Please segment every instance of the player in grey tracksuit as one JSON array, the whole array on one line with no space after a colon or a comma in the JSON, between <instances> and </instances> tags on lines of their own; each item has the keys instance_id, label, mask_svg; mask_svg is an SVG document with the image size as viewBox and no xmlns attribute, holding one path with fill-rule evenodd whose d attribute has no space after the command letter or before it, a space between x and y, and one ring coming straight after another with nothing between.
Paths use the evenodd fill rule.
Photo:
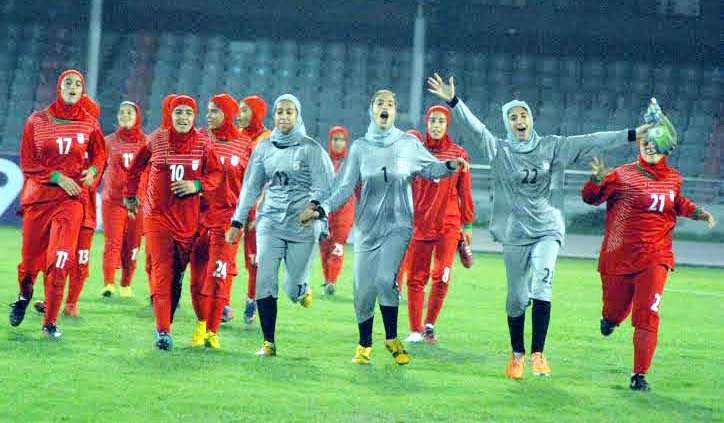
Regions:
<instances>
[{"instance_id":1,"label":"player in grey tracksuit","mask_svg":"<svg viewBox=\"0 0 724 423\"><path fill-rule=\"evenodd\" d=\"M289 93L279 97L274 104L275 128L269 138L261 141L252 154L244 178L244 182L239 201L232 220L232 233L227 239L235 240L242 226L247 223L247 217L263 190L264 195L257 212L256 226L257 236L257 263L256 299L265 342L261 352L271 356L275 352L274 339L278 291L278 270L283 259L285 267L284 288L288 298L305 306L311 305L311 291L309 287L309 273L314 245L318 241L324 222L316 220L312 225L303 226L298 223L299 214L313 199L324 198L328 195L334 172L330 158L318 142L306 136L299 100Z\"/></svg>"},{"instance_id":2,"label":"player in grey tracksuit","mask_svg":"<svg viewBox=\"0 0 724 423\"><path fill-rule=\"evenodd\" d=\"M356 140L352 144L347 158L334 182L331 196L322 200L318 208L322 215L333 212L346 203L360 183L362 188L355 209L355 227L354 304L360 337L354 362L365 364L369 362L372 342L372 328L375 304L378 298L386 332L386 346L393 354L398 364L406 364L410 359L397 337L397 318L399 299L396 281L398 272L413 231L413 205L411 193L411 182L416 175L429 179L444 178L453 174L462 160L441 162L428 152L417 138L394 127L396 104L394 94L386 89L375 93L370 110L372 120L364 137Z\"/></svg>"},{"instance_id":3,"label":"player in grey tracksuit","mask_svg":"<svg viewBox=\"0 0 724 423\"><path fill-rule=\"evenodd\" d=\"M550 369L542 353L544 347L550 316L551 290L557 256L565 234L564 218L558 201L562 201L563 173L568 165L595 152L619 146L636 139L636 130L603 132L577 136L538 135L533 128L533 114L526 102L514 100L502 106L502 115L507 133L505 138L497 138L475 117L462 100L455 95L453 78L448 85L436 74L428 80L430 91L448 102L454 117L462 123L461 127L481 143L482 149L490 160L493 177L493 200L490 229L494 240L503 244L503 253L508 286L506 309L513 353L507 374L514 378L522 377L523 361L525 352L523 332L526 308L532 301L533 332L531 357L534 374L549 376Z\"/></svg>"}]
</instances>

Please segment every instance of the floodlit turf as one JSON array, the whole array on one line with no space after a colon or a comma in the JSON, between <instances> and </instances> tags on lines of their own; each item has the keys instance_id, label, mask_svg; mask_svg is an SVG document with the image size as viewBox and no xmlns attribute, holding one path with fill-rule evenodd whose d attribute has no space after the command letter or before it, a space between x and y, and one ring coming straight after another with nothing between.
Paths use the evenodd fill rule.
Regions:
<instances>
[{"instance_id":1,"label":"floodlit turf","mask_svg":"<svg viewBox=\"0 0 724 423\"><path fill-rule=\"evenodd\" d=\"M553 375L546 379L532 377L529 369L523 381L507 380L503 374L510 350L504 310L505 278L500 255L477 255L474 269L467 270L456 264L449 294L437 326L440 344L407 346L414 359L410 365L398 368L382 345L383 334L379 312L374 337L373 365L364 367L350 363L357 339L352 304L350 256L334 298L325 298L319 285L322 281L318 258L314 266L315 302L310 310L280 298L277 358L254 357L262 342L258 324L247 330L241 318L245 286L244 271L233 288L237 319L220 330L222 350L192 349L190 341L194 320L187 284L173 330L175 349L169 353L153 349L154 320L148 302L148 285L141 269L134 283L135 299L100 299L102 236L96 236L93 250L91 276L79 301L80 319L60 318L58 324L65 336L55 343L41 338L41 317L30 309L21 327L9 328L6 318L0 326L0 422L146 421L387 422L449 421L454 422L509 421L544 422L700 422L721 421L722 378L724 270L681 268L671 276L661 305L662 321L659 346L649 378L654 391L648 394L629 392L627 385L632 359L632 329L627 321L609 339L599 335L600 289L594 261L560 260L554 282L552 322L546 350ZM0 228L0 240L5 252L0 259L0 299L9 304L17 294L16 273L21 237L18 228ZM408 335L406 308L400 309L400 337ZM528 317L525 342L530 343L530 321ZM41 283L36 286L36 299L43 297Z\"/></svg>"}]
</instances>

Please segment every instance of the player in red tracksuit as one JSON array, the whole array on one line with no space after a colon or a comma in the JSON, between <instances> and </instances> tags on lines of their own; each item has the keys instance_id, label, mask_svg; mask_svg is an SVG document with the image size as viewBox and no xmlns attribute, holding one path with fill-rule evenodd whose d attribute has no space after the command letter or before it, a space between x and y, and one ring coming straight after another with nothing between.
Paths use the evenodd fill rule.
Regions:
<instances>
[{"instance_id":1,"label":"player in red tracksuit","mask_svg":"<svg viewBox=\"0 0 724 423\"><path fill-rule=\"evenodd\" d=\"M354 197L350 199L346 204L328 217L329 237L321 241L319 246L325 282L325 293L332 296L335 291L335 285L342 268L344 257L344 247L351 229L354 223ZM339 172L347 153L347 145L349 141L348 131L343 126L334 126L328 132L328 151L336 172Z\"/></svg>"},{"instance_id":2,"label":"player in red tracksuit","mask_svg":"<svg viewBox=\"0 0 724 423\"><path fill-rule=\"evenodd\" d=\"M255 96L249 96L244 98L240 104L240 111L237 120L242 134L252 139L252 151L260 141L270 136L271 131L265 127L263 121L267 113L267 105L261 97ZM257 266L256 259L256 232L255 228L256 206L250 212L248 220L249 224L245 226L243 238L244 248L245 265L248 275L247 296L244 314L245 324L252 324L256 315L256 304L255 299ZM230 321L233 317L233 311L229 305L224 311L223 321Z\"/></svg>"},{"instance_id":3,"label":"player in red tracksuit","mask_svg":"<svg viewBox=\"0 0 724 423\"><path fill-rule=\"evenodd\" d=\"M408 250L408 311L411 334L405 341L436 343L434 327L449 286L453 261L461 235L461 226L465 225L465 237L468 244L471 242L474 217L470 173L461 169L450 178L438 180L415 179L412 187L414 203L414 222L413 237ZM427 130L424 143L433 155L440 160L453 160L459 157L469 160L466 150L451 140L448 134L450 119L450 112L445 106L431 106L426 115ZM422 314L424 303L424 289L431 275L432 281L425 320L424 335L422 335ZM435 263L430 271L432 256Z\"/></svg>"},{"instance_id":4,"label":"player in red tracksuit","mask_svg":"<svg viewBox=\"0 0 724 423\"><path fill-rule=\"evenodd\" d=\"M172 127L171 111L170 107L171 103L177 94L173 93L164 97L161 107L162 108L161 121L160 125L154 132L162 130L168 130ZM153 286L153 278L151 266L152 260L150 250L146 246L145 251L146 260L145 263L145 270L148 278L149 288ZM147 169L142 176L139 191L139 198L145 198L146 187L148 180L149 169ZM142 224L142 231L145 236L146 230L146 226Z\"/></svg>"},{"instance_id":5,"label":"player in red tracksuit","mask_svg":"<svg viewBox=\"0 0 724 423\"><path fill-rule=\"evenodd\" d=\"M603 308L601 322L601 333L607 337L631 313L634 330L634 364L630 387L634 390L646 391L650 389L645 377L651 363L657 343L660 308L668 271L674 271L674 258L672 250L672 233L678 216L707 221L711 228L715 223L714 217L681 194L682 177L678 171L668 167L666 160L667 150L656 147L656 143L648 139L639 139L640 155L637 161L620 166L609 173L600 161L593 160L593 177L582 187L582 198L586 203L596 205L606 202L606 214L605 233L601 249L598 267L601 276L603 292Z\"/></svg>"},{"instance_id":6,"label":"player in red tracksuit","mask_svg":"<svg viewBox=\"0 0 724 423\"><path fill-rule=\"evenodd\" d=\"M131 282L136 266L136 260L141 241L143 220L141 214L130 220L127 211L123 204L123 193L128 180L128 173L132 163L139 150L146 142L146 137L141 128L142 117L140 107L133 102L125 101L120 104L117 117L118 121L118 129L106 137L108 156L106 172L104 173L102 191L102 209L103 227L105 242L103 260L104 287L101 294L105 296L112 296L115 291L116 270L121 268L120 297L133 297Z\"/></svg>"},{"instance_id":7,"label":"player in red tracksuit","mask_svg":"<svg viewBox=\"0 0 724 423\"><path fill-rule=\"evenodd\" d=\"M191 259L191 284L192 302L197 318L197 323L192 336L192 345L220 348L218 330L225 306L229 303L233 277L237 276L236 257L240 243L229 244L225 242L225 232L229 227L240 194L245 171L250 155L251 142L250 138L241 134L233 122L239 112L239 106L235 99L228 94L220 94L211 98L208 106L207 123L216 154L219 158L224 172L224 179L215 191L206 194L202 200L202 210L199 228L193 244Z\"/></svg>"},{"instance_id":8,"label":"player in red tracksuit","mask_svg":"<svg viewBox=\"0 0 724 423\"><path fill-rule=\"evenodd\" d=\"M79 313L77 307L77 302L85 282L89 275L89 264L90 250L96 226L96 197L97 185L101 178L97 178L94 186L84 187L88 194L80 197L83 204L83 217L76 248L76 259L71 264L69 275L68 292L66 298L66 303L63 314L67 316L77 317ZM80 101L81 107L97 121L101 113L99 105L88 96L83 94ZM45 301L37 301L34 305L35 310L41 313L45 312ZM103 169L98 169L99 173L103 174Z\"/></svg>"},{"instance_id":9,"label":"player in red tracksuit","mask_svg":"<svg viewBox=\"0 0 724 423\"><path fill-rule=\"evenodd\" d=\"M77 307L77 302L84 286L85 282L89 275L89 267L90 251L97 224L96 214L96 192L102 177L98 177L93 185L86 188L88 194L82 197L83 203L84 216L79 233L76 250L76 258L73 262L69 272L68 292L66 298L66 303L63 315L77 317L79 314ZM85 111L97 120L100 116L100 106L84 93L81 99L81 104ZM97 170L99 174L103 174L105 167L105 159L104 157L103 166Z\"/></svg>"},{"instance_id":10,"label":"player in red tracksuit","mask_svg":"<svg viewBox=\"0 0 724 423\"><path fill-rule=\"evenodd\" d=\"M76 70L66 70L59 76L56 91L56 100L46 109L32 114L25 125L20 145L20 167L26 177L20 199L23 228L22 258L18 268L19 297L12 305L9 318L11 326L18 326L22 321L33 292L33 286L38 273L44 272L47 305L42 330L47 337L56 338L62 336L56 324L64 292L66 277L76 257L75 253L80 227L84 216L83 199L88 193L86 187L96 184L98 169L102 169L105 158L105 147L101 130L97 120L82 108L80 100L86 86L82 74Z\"/></svg>"},{"instance_id":11,"label":"player in red tracksuit","mask_svg":"<svg viewBox=\"0 0 724 423\"><path fill-rule=\"evenodd\" d=\"M138 152L129 170L124 202L132 218L140 211L137 195L142 173L146 168L150 168L146 197L143 204L144 224L147 246L151 251L153 282L151 289L157 329L156 347L165 350L172 350L173 343L170 333L171 321L180 289L180 276L188 264L193 237L197 230L200 211L200 193L210 193L218 186L223 177L221 165L214 151L210 137L206 131L194 128L194 121L197 114L197 105L191 97L178 95L170 103L172 125L170 129L162 129L149 136L147 143Z\"/></svg>"}]
</instances>

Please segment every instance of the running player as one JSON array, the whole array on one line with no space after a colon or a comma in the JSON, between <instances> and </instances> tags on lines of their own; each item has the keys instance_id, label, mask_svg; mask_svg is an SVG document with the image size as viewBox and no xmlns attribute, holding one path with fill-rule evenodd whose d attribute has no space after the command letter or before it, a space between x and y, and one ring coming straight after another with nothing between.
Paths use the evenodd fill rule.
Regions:
<instances>
[{"instance_id":1,"label":"running player","mask_svg":"<svg viewBox=\"0 0 724 423\"><path fill-rule=\"evenodd\" d=\"M241 134L233 122L239 111L239 106L235 99L226 93L211 97L206 116L209 132L214 144L214 149L223 167L224 179L214 191L205 194L202 200L202 211L198 230L193 244L191 258L191 290L193 307L197 317L197 323L192 336L192 346L206 346L212 348L220 348L218 329L224 308L229 302L233 277L237 276L236 257L239 243L227 244L224 238L225 232L228 228L241 191L244 172L249 159L251 139Z\"/></svg>"},{"instance_id":2,"label":"running player","mask_svg":"<svg viewBox=\"0 0 724 423\"><path fill-rule=\"evenodd\" d=\"M105 148L102 131L96 119L83 109L80 102L86 85L83 76L78 70L65 70L58 78L55 101L45 110L34 112L28 119L24 128L20 145L20 166L26 179L20 197L20 213L23 217L21 262L18 266L19 296L12 305L9 318L11 326L17 326L22 322L27 307L32 297L34 283L39 272L44 272L45 281L46 307L42 331L48 338L58 338L62 335L56 324L64 292L66 279L71 266L76 259L76 249L80 227L84 216L83 197L88 195L86 188L96 183L98 169L102 169L105 158Z\"/></svg>"},{"instance_id":3,"label":"running player","mask_svg":"<svg viewBox=\"0 0 724 423\"><path fill-rule=\"evenodd\" d=\"M464 234L468 244L472 241L472 224L474 220L474 210L472 197L470 173L461 171L449 178L430 180L415 178L412 188L414 203L414 223L413 238L408 250L409 268L410 275L407 282L408 296L408 313L411 332L405 342L417 342L424 341L433 344L437 343L434 328L451 280L451 269L460 238L462 226L465 225ZM450 119L450 112L446 107L437 105L431 107L427 112L425 120L427 127L424 143L425 147L439 160L451 160L461 157L467 161L468 155L464 148L452 141L448 134ZM422 313L425 301L425 286L432 275L432 284L428 298L423 338ZM433 255L435 263L430 271Z\"/></svg>"},{"instance_id":4,"label":"running player","mask_svg":"<svg viewBox=\"0 0 724 423\"><path fill-rule=\"evenodd\" d=\"M251 209L248 219L248 223L244 228L244 233L243 237L245 266L248 275L247 286L247 294L244 315L245 324L252 324L256 315L256 306L255 295L257 268L256 235L255 223L257 205ZM242 135L249 137L252 141L251 151L258 145L260 141L270 136L272 131L265 127L263 121L267 113L267 105L261 97L255 96L248 96L241 101L238 122ZM224 308L223 321L230 321L233 317L233 312L230 305Z\"/></svg>"},{"instance_id":5,"label":"running player","mask_svg":"<svg viewBox=\"0 0 724 423\"><path fill-rule=\"evenodd\" d=\"M622 165L611 171L605 168L603 162L596 159L592 162L593 176L582 188L582 198L586 203L596 205L606 203L605 233L600 254L598 268L602 280L603 305L600 329L603 336L609 336L630 313L634 332L634 363L629 385L632 390L647 392L650 388L645 376L650 367L657 344L660 308L668 271L674 271L674 256L672 250L672 234L678 216L707 221L711 229L716 223L712 215L681 194L682 177L678 171L669 167L665 158L676 146L676 132L666 117L660 114L660 123L639 140L639 158L634 162Z\"/></svg>"},{"instance_id":6,"label":"running player","mask_svg":"<svg viewBox=\"0 0 724 423\"><path fill-rule=\"evenodd\" d=\"M344 249L347 238L354 222L354 199L350 198L348 202L328 218L330 235L320 242L320 252L325 282L324 287L326 295L333 295L338 277L341 271L344 259ZM340 169L347 154L347 145L349 141L349 135L347 129L341 126L334 126L328 132L328 151L336 173Z\"/></svg>"},{"instance_id":7,"label":"running player","mask_svg":"<svg viewBox=\"0 0 724 423\"><path fill-rule=\"evenodd\" d=\"M123 204L123 192L128 180L128 172L133 161L141 147L146 143L146 137L141 128L142 117L140 107L133 102L125 101L120 104L117 115L118 129L106 137L108 153L107 168L103 178L102 195L102 209L103 227L105 242L103 258L104 287L101 293L110 296L115 292L115 278L117 269L121 269L120 296L126 298L134 296L131 286L132 277L135 271L137 255L141 242L143 220L141 214L131 220Z\"/></svg>"},{"instance_id":8,"label":"running player","mask_svg":"<svg viewBox=\"0 0 724 423\"><path fill-rule=\"evenodd\" d=\"M148 143L139 150L129 169L128 183L124 195L124 203L132 219L140 210L137 194L142 172L150 167L148 185L143 205L143 213L147 246L151 251L153 277L151 291L156 319L156 347L163 350L172 350L173 342L170 333L172 318L178 301L176 292L180 292L181 277L188 263L193 237L197 230L200 210L200 193L211 194L223 178L221 165L214 151L208 132L193 127L197 112L196 102L190 97L178 94L170 103L172 128L155 131L148 139Z\"/></svg>"},{"instance_id":9,"label":"running player","mask_svg":"<svg viewBox=\"0 0 724 423\"><path fill-rule=\"evenodd\" d=\"M578 136L539 136L533 128L533 114L526 102L515 100L502 106L502 115L507 133L505 138L495 138L456 95L453 77L446 84L439 75L428 78L429 91L448 103L464 129L480 141L483 150L490 160L493 173L493 200L490 230L495 241L502 243L508 288L506 307L512 352L506 371L509 378L518 379L523 378L525 357L524 336L525 309L532 303L533 334L531 348L531 361L534 375L549 376L551 371L543 352L549 324L552 293L552 285L559 248L564 239L565 229L563 217L555 195L562 191L563 171L568 165L593 152L622 145L627 141L634 141L637 133L642 133L651 126L643 125L637 129L596 133Z\"/></svg>"},{"instance_id":10,"label":"running player","mask_svg":"<svg viewBox=\"0 0 724 423\"><path fill-rule=\"evenodd\" d=\"M370 364L372 349L372 332L375 307L378 297L386 335L385 345L398 365L408 364L412 359L397 336L397 322L399 302L397 278L401 262L413 233L413 208L410 187L413 178L417 175L430 179L449 177L456 172L460 164L467 163L461 158L442 162L432 156L414 136L405 133L394 126L397 109L395 94L388 90L380 90L373 96L369 109L371 120L366 135L353 143L348 157L335 181L335 186L331 196L318 203L310 204L300 217L303 224L314 218L324 217L345 205L361 183L360 196L356 210L355 221L358 236L355 240L354 302L359 334L359 342L352 362L360 364Z\"/></svg>"},{"instance_id":11,"label":"running player","mask_svg":"<svg viewBox=\"0 0 724 423\"><path fill-rule=\"evenodd\" d=\"M312 292L309 286L309 274L313 251L322 230L322 225L301 226L298 222L299 213L314 199L323 198L328 194L334 170L328 155L317 142L307 136L298 99L290 94L285 94L276 99L274 106L275 128L270 137L259 144L252 154L244 179L244 183L239 202L225 240L230 243L236 242L243 226L248 224L249 213L264 189L264 196L257 213L257 224L258 276L256 286L256 299L264 341L257 355L269 356L276 355L275 332L277 309L279 267L284 260L284 290L289 298L307 308L312 304Z\"/></svg>"}]
</instances>

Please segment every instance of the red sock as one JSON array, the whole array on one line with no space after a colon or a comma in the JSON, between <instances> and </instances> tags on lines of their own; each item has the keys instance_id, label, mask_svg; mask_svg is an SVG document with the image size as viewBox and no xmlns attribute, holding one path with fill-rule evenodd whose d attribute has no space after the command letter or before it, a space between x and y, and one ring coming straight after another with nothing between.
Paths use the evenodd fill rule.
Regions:
<instances>
[{"instance_id":1,"label":"red sock","mask_svg":"<svg viewBox=\"0 0 724 423\"><path fill-rule=\"evenodd\" d=\"M425 321L425 323L433 324L434 325L439 315L441 309L448 290L448 284L441 281L437 281L432 284L428 299L427 315Z\"/></svg>"},{"instance_id":2,"label":"red sock","mask_svg":"<svg viewBox=\"0 0 724 423\"><path fill-rule=\"evenodd\" d=\"M160 331L164 331L170 334L170 324L171 304L170 295L154 295L153 298L154 311L156 316L157 324L157 329Z\"/></svg>"},{"instance_id":3,"label":"red sock","mask_svg":"<svg viewBox=\"0 0 724 423\"><path fill-rule=\"evenodd\" d=\"M202 305L201 306L202 300L201 287L192 285L191 287L191 291L192 305L198 321L204 320L205 316L203 312Z\"/></svg>"},{"instance_id":4,"label":"red sock","mask_svg":"<svg viewBox=\"0 0 724 423\"><path fill-rule=\"evenodd\" d=\"M104 282L105 285L110 285L115 284L115 280L116 270L113 266L105 266L104 264L103 268Z\"/></svg>"},{"instance_id":5,"label":"red sock","mask_svg":"<svg viewBox=\"0 0 724 423\"><path fill-rule=\"evenodd\" d=\"M651 364L657 343L657 332L651 330L639 328L635 328L634 335L634 373L646 374Z\"/></svg>"},{"instance_id":6,"label":"red sock","mask_svg":"<svg viewBox=\"0 0 724 423\"><path fill-rule=\"evenodd\" d=\"M250 267L248 274L249 272L247 291L247 297L250 299L255 299L256 289L256 278L257 268L255 267Z\"/></svg>"},{"instance_id":7,"label":"red sock","mask_svg":"<svg viewBox=\"0 0 724 423\"><path fill-rule=\"evenodd\" d=\"M120 285L124 287L127 287L131 285L131 281L134 273L135 271L135 265L136 264L132 265L128 268L123 268L121 278Z\"/></svg>"},{"instance_id":8,"label":"red sock","mask_svg":"<svg viewBox=\"0 0 724 423\"><path fill-rule=\"evenodd\" d=\"M411 280L409 280L407 285L408 299L408 314L410 326L410 330L413 332L422 332L422 314L424 306L424 285L418 284Z\"/></svg>"},{"instance_id":9,"label":"red sock","mask_svg":"<svg viewBox=\"0 0 724 423\"><path fill-rule=\"evenodd\" d=\"M86 279L83 275L81 271L74 267L70 272L68 292L66 300L66 304L76 304L83 288Z\"/></svg>"},{"instance_id":10,"label":"red sock","mask_svg":"<svg viewBox=\"0 0 724 423\"><path fill-rule=\"evenodd\" d=\"M51 323L55 323L57 320L63 298L65 286L65 275L55 269L51 269L47 276L45 278L45 300L46 306L44 316L44 325Z\"/></svg>"},{"instance_id":11,"label":"red sock","mask_svg":"<svg viewBox=\"0 0 724 423\"><path fill-rule=\"evenodd\" d=\"M199 294L198 304L199 308L200 318L197 318L197 320L202 321L207 321L207 328L208 330L209 315L213 300L210 296L203 294Z\"/></svg>"},{"instance_id":12,"label":"red sock","mask_svg":"<svg viewBox=\"0 0 724 423\"><path fill-rule=\"evenodd\" d=\"M212 332L217 333L221 320L223 313L224 307L228 301L228 299L217 297L209 302L213 304L209 311L207 323L207 330Z\"/></svg>"}]
</instances>

